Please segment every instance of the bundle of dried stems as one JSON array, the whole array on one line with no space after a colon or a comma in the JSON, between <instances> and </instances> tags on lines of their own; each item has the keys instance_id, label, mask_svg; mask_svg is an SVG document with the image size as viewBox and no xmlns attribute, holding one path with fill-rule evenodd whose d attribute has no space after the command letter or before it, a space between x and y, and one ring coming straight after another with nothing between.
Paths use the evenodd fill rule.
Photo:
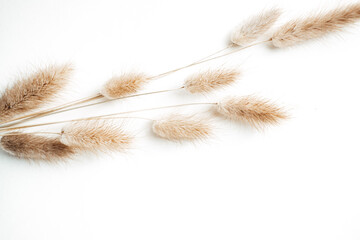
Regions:
<instances>
[{"instance_id":1,"label":"bundle of dried stems","mask_svg":"<svg viewBox=\"0 0 360 240\"><path fill-rule=\"evenodd\" d=\"M68 158L83 151L120 151L128 149L133 139L122 127L109 121L111 119L124 118L141 118L128 115L137 112L198 105L207 105L215 107L216 113L229 119L247 123L256 128L262 128L268 125L274 125L287 118L286 112L280 107L267 100L253 96L227 98L218 102L203 102L157 107L70 120L19 126L16 125L32 119L116 100L180 90L184 90L190 93L206 93L232 84L240 77L241 73L238 69L226 68L212 69L189 76L180 88L161 90L153 92L136 93L149 81L161 78L184 69L198 65L224 57L260 44L270 42L276 47L283 47L292 46L307 40L321 37L330 32L338 31L349 24L354 23L360 18L360 3L355 3L333 9L330 11L300 19L293 20L274 30L270 38L265 35L270 31L281 14L279 9L274 8L257 15L235 28L231 35L231 44L225 48L190 64L153 76L135 72L126 73L108 80L98 94L41 111L28 113L53 99L66 83L72 70L70 65L51 66L40 70L33 74L14 83L12 87L7 88L0 99L0 132L3 133L1 140L1 146L3 150L17 157L50 161ZM145 118L140 119L153 121L152 130L159 137L174 141L192 141L209 137L212 131L211 117L185 116L174 114L166 118L156 120ZM36 127L68 123L59 133L34 132L30 133L14 132L22 129L29 129ZM58 137L40 136L44 134L54 134ZM101 102L87 103L101 98Z\"/></svg>"}]
</instances>

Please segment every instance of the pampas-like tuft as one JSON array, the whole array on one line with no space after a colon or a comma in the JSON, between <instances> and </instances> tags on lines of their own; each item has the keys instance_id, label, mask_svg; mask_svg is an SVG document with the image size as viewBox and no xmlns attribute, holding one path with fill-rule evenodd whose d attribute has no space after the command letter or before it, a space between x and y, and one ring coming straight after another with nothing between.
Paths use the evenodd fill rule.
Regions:
<instances>
[{"instance_id":1,"label":"pampas-like tuft","mask_svg":"<svg viewBox=\"0 0 360 240\"><path fill-rule=\"evenodd\" d=\"M277 124L280 120L288 118L286 114L281 108L266 100L261 99L253 96L246 96L244 97L236 97L227 99L218 103L216 108L218 113L230 119L248 123L255 127L261 127L270 124Z\"/></svg>"},{"instance_id":2,"label":"pampas-like tuft","mask_svg":"<svg viewBox=\"0 0 360 240\"><path fill-rule=\"evenodd\" d=\"M66 85L69 77L73 70L69 63L64 65L55 65L42 69L27 77L16 81L13 86L6 89L0 99L0 121L10 120L15 116L37 108L50 100Z\"/></svg>"},{"instance_id":3,"label":"pampas-like tuft","mask_svg":"<svg viewBox=\"0 0 360 240\"><path fill-rule=\"evenodd\" d=\"M272 27L277 20L281 14L281 10L275 8L272 9L264 12L260 14L253 17L247 21L235 28L231 34L230 39L232 43L236 45L245 46L250 44L257 40Z\"/></svg>"},{"instance_id":4,"label":"pampas-like tuft","mask_svg":"<svg viewBox=\"0 0 360 240\"><path fill-rule=\"evenodd\" d=\"M199 118L194 116L171 115L169 117L154 121L152 127L154 133L159 137L174 141L185 141L183 140L190 141L199 140L207 138L211 133L211 126L205 118Z\"/></svg>"},{"instance_id":5,"label":"pampas-like tuft","mask_svg":"<svg viewBox=\"0 0 360 240\"><path fill-rule=\"evenodd\" d=\"M191 93L207 93L211 91L222 87L227 86L235 82L237 78L241 75L240 71L233 69L220 69L216 70L210 70L193 75L186 79L184 86L185 89Z\"/></svg>"},{"instance_id":6,"label":"pampas-like tuft","mask_svg":"<svg viewBox=\"0 0 360 240\"><path fill-rule=\"evenodd\" d=\"M109 122L109 120L93 120L89 121L81 121L72 123L65 126L62 130L60 141L65 144L73 147L79 149L93 151L119 151L126 150L129 146L133 139L131 136L124 132L122 128L116 125Z\"/></svg>"},{"instance_id":7,"label":"pampas-like tuft","mask_svg":"<svg viewBox=\"0 0 360 240\"><path fill-rule=\"evenodd\" d=\"M149 78L142 73L127 73L120 76L113 77L109 80L106 83L101 91L101 94L105 97L109 99L114 99L123 97L137 92L147 82Z\"/></svg>"},{"instance_id":8,"label":"pampas-like tuft","mask_svg":"<svg viewBox=\"0 0 360 240\"><path fill-rule=\"evenodd\" d=\"M60 142L59 139L36 135L28 133L19 134L17 133L12 135L10 134L6 135L1 138L1 146L3 150L12 155L17 157L32 160L41 160L50 161L63 160L70 157L75 153L74 149Z\"/></svg>"},{"instance_id":9,"label":"pampas-like tuft","mask_svg":"<svg viewBox=\"0 0 360 240\"><path fill-rule=\"evenodd\" d=\"M271 39L274 46L279 48L291 46L304 41L316 38L319 38L331 32L339 31L345 26L354 23L360 19L360 3L356 3L341 7L340 7L326 13L322 13L302 19L293 20L288 23L284 25L277 31L273 35Z\"/></svg>"}]
</instances>

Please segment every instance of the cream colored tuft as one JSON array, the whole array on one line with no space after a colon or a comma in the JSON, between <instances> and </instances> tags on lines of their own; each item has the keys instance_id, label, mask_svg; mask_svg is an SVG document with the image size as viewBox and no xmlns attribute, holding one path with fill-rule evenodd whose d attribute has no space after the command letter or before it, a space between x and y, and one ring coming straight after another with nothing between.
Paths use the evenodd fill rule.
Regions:
<instances>
[{"instance_id":1,"label":"cream colored tuft","mask_svg":"<svg viewBox=\"0 0 360 240\"><path fill-rule=\"evenodd\" d=\"M210 70L193 75L186 79L184 87L188 92L193 93L207 93L211 91L222 87L227 86L235 82L239 78L241 74L239 70L233 69L220 69L216 70Z\"/></svg>"},{"instance_id":2,"label":"cream colored tuft","mask_svg":"<svg viewBox=\"0 0 360 240\"><path fill-rule=\"evenodd\" d=\"M211 125L209 124L207 119L194 116L170 115L172 116L158 120L154 120L152 128L154 133L159 137L174 141L190 141L199 140L207 138L211 134L212 130Z\"/></svg>"},{"instance_id":3,"label":"cream colored tuft","mask_svg":"<svg viewBox=\"0 0 360 240\"><path fill-rule=\"evenodd\" d=\"M323 37L325 35L329 33L341 30L345 26L354 23L360 19L360 3L356 3L341 7L340 7L328 12L319 14L305 18L301 19L297 19L289 22L279 28L279 30L274 33L271 39L273 45L280 48L285 47L292 46L307 40Z\"/></svg>"},{"instance_id":4,"label":"cream colored tuft","mask_svg":"<svg viewBox=\"0 0 360 240\"><path fill-rule=\"evenodd\" d=\"M119 151L126 150L129 146L133 139L131 136L126 133L120 126L113 124L108 120L91 120L85 121L76 122L69 124L63 128L60 140L63 143L78 149L93 151Z\"/></svg>"},{"instance_id":5,"label":"cream colored tuft","mask_svg":"<svg viewBox=\"0 0 360 240\"><path fill-rule=\"evenodd\" d=\"M69 77L73 70L70 64L63 65L55 65L42 69L27 77L20 79L13 84L13 86L6 89L0 99L0 121L5 121L10 120L17 115L24 113L37 108L51 100L67 83Z\"/></svg>"},{"instance_id":6,"label":"cream colored tuft","mask_svg":"<svg viewBox=\"0 0 360 240\"><path fill-rule=\"evenodd\" d=\"M230 119L247 123L255 127L261 127L270 124L277 124L281 120L286 119L287 117L286 113L279 107L274 104L269 102L268 100L264 100L253 96L247 96L243 97L236 97L227 99L218 103L216 108L218 113Z\"/></svg>"},{"instance_id":7,"label":"cream colored tuft","mask_svg":"<svg viewBox=\"0 0 360 240\"><path fill-rule=\"evenodd\" d=\"M270 10L269 10L262 13L253 17L247 21L235 28L231 34L230 40L233 44L242 46L246 46L252 43L257 40L265 34L274 24L281 15L281 10L275 8Z\"/></svg>"},{"instance_id":8,"label":"cream colored tuft","mask_svg":"<svg viewBox=\"0 0 360 240\"><path fill-rule=\"evenodd\" d=\"M70 157L75 153L74 149L62 143L56 138L50 138L43 136L36 135L28 133L21 134L17 133L13 135L9 134L2 137L1 140L1 146L3 150L12 155L17 157L32 160L42 160L52 162L50 161L64 160Z\"/></svg>"},{"instance_id":9,"label":"cream colored tuft","mask_svg":"<svg viewBox=\"0 0 360 240\"><path fill-rule=\"evenodd\" d=\"M146 74L140 73L127 73L122 75L113 77L109 80L106 83L101 91L101 94L105 97L109 99L114 99L123 97L135 93L142 88L144 84L148 82L148 77L144 75Z\"/></svg>"}]
</instances>

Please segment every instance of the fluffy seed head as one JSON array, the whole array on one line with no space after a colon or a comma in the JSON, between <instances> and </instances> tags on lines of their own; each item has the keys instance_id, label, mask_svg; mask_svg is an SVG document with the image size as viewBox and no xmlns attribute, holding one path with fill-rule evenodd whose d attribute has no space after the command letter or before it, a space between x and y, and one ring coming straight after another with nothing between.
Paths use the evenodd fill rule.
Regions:
<instances>
[{"instance_id":1,"label":"fluffy seed head","mask_svg":"<svg viewBox=\"0 0 360 240\"><path fill-rule=\"evenodd\" d=\"M152 128L154 133L159 137L174 141L191 141L203 139L207 138L211 133L211 126L205 118L201 118L194 116L173 115L169 116L169 117L154 121Z\"/></svg>"},{"instance_id":2,"label":"fluffy seed head","mask_svg":"<svg viewBox=\"0 0 360 240\"><path fill-rule=\"evenodd\" d=\"M128 73L113 77L109 80L108 80L101 91L101 94L105 97L109 99L114 99L123 97L132 94L136 93L138 90L142 88L145 83L147 83L148 79L143 73Z\"/></svg>"},{"instance_id":3,"label":"fluffy seed head","mask_svg":"<svg viewBox=\"0 0 360 240\"><path fill-rule=\"evenodd\" d=\"M39 70L31 75L20 79L13 84L13 86L6 88L0 99L0 121L4 121L9 120L15 116L37 108L51 100L66 84L70 75L73 70L70 64L63 65L53 65Z\"/></svg>"},{"instance_id":4,"label":"fluffy seed head","mask_svg":"<svg viewBox=\"0 0 360 240\"><path fill-rule=\"evenodd\" d=\"M207 93L211 91L231 84L236 81L237 77L238 79L241 74L239 70L233 69L220 69L216 70L210 70L193 75L186 79L185 84L184 82L184 87L188 92L193 93Z\"/></svg>"},{"instance_id":5,"label":"fluffy seed head","mask_svg":"<svg viewBox=\"0 0 360 240\"><path fill-rule=\"evenodd\" d=\"M3 150L12 155L17 157L32 160L38 160L51 161L64 160L70 157L75 153L74 149L60 142L59 139L46 137L28 133L20 134L16 133L6 135L1 138L1 146Z\"/></svg>"},{"instance_id":6,"label":"fluffy seed head","mask_svg":"<svg viewBox=\"0 0 360 240\"><path fill-rule=\"evenodd\" d=\"M217 104L216 108L217 112L226 117L230 119L247 123L255 127L261 127L270 124L277 124L280 120L288 118L287 117L286 113L279 107L271 103L267 100L265 100L252 96L247 96L243 97L236 97L227 99L222 101Z\"/></svg>"},{"instance_id":7,"label":"fluffy seed head","mask_svg":"<svg viewBox=\"0 0 360 240\"><path fill-rule=\"evenodd\" d=\"M76 122L69 124L63 128L61 136L60 141L65 144L73 147L77 149L92 151L119 151L126 150L129 146L132 141L132 137L125 133L123 129L117 125L113 124L107 120L92 120L90 121L84 121Z\"/></svg>"},{"instance_id":8,"label":"fluffy seed head","mask_svg":"<svg viewBox=\"0 0 360 240\"><path fill-rule=\"evenodd\" d=\"M341 7L325 13L320 13L306 18L293 20L280 27L279 30L274 33L271 39L274 46L279 48L291 46L307 40L323 37L325 35L331 32L339 31L345 26L354 23L360 19L360 3L356 3Z\"/></svg>"},{"instance_id":9,"label":"fluffy seed head","mask_svg":"<svg viewBox=\"0 0 360 240\"><path fill-rule=\"evenodd\" d=\"M281 10L274 8L264 12L260 14L253 17L247 21L235 28L231 34L230 40L233 44L243 46L249 45L258 39L270 29L281 15Z\"/></svg>"}]
</instances>

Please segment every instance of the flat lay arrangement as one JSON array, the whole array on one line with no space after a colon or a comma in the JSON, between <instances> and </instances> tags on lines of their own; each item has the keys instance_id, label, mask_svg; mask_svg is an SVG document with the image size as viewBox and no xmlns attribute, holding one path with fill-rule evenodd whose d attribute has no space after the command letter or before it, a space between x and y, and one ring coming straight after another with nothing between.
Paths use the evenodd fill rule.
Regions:
<instances>
[{"instance_id":1,"label":"flat lay arrangement","mask_svg":"<svg viewBox=\"0 0 360 240\"><path fill-rule=\"evenodd\" d=\"M43 108L56 98L70 80L74 70L71 64L64 64L52 65L42 68L19 79L3 91L0 101L0 126L1 148L11 155L24 159L50 161L60 161L70 159L74 156L83 152L93 152L124 151L130 147L134 137L132 133L127 131L117 120L126 121L137 119L152 122L152 131L157 137L176 142L203 140L212 136L212 131L214 126L213 117L249 125L256 130L264 130L268 126L277 125L290 117L286 107L278 104L262 96L253 95L241 96L229 96L225 98L204 102L195 102L176 105L156 106L144 109L140 108L129 111L119 111L104 115L92 115L87 117L34 124L26 124L30 120L37 120L46 116L68 112L87 107L125 99L148 95L160 94L164 92L185 91L190 94L206 94L229 86L244 77L240 68L222 66L217 68L206 69L188 76L180 87L173 89L161 89L151 92L143 92L144 86L151 81L155 81L165 78L173 73L209 62L232 54L236 54L261 44L266 44L274 48L282 48L291 47L309 40L322 38L330 33L339 31L360 19L360 3L356 3L338 7L329 11L324 11L301 18L297 18L277 27L275 26L283 11L276 8L270 9L254 16L234 29L231 34L228 46L190 64L152 76L142 72L129 72L110 78L96 94L57 106ZM204 108L204 114L196 113L188 115L179 114L171 110L178 108L190 108L196 104ZM164 108L169 112L168 116L155 119L149 118L145 112ZM50 125L60 126L57 132L35 131L31 129ZM139 113L143 116L132 116L132 113Z\"/></svg>"}]
</instances>

